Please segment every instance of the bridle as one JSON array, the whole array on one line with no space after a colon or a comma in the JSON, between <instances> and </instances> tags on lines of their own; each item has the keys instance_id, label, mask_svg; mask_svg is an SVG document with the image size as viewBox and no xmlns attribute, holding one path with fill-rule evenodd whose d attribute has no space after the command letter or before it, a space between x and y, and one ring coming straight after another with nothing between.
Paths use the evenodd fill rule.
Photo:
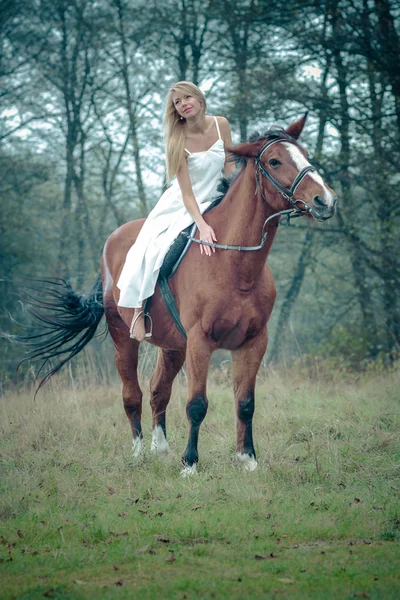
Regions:
<instances>
[{"instance_id":1,"label":"bridle","mask_svg":"<svg viewBox=\"0 0 400 600\"><path fill-rule=\"evenodd\" d=\"M260 172L266 177L284 198L289 202L293 209L300 210L301 213L305 213L310 212L311 208L306 202L300 199L296 200L294 197L295 191L308 173L316 171L315 167L310 165L303 168L296 177L290 188L287 188L271 175L269 172L261 162L262 155L266 150L274 144L280 142L286 142L294 144L296 143L282 138L278 138L273 140L268 141L262 148L255 159L256 169L256 195L259 187L264 201L267 202L264 192L259 180ZM299 202L303 204L303 209L298 206Z\"/></svg>"},{"instance_id":2,"label":"bridle","mask_svg":"<svg viewBox=\"0 0 400 600\"><path fill-rule=\"evenodd\" d=\"M264 201L268 204L267 198L265 196L262 185L260 183L260 173L266 177L283 197L291 205L290 209L283 210L273 214L268 217L263 224L261 241L258 246L247 246L225 245L203 241L194 237L196 229L195 227L188 233L182 232L183 235L193 242L218 249L244 251L257 251L264 247L267 240L267 234L266 227L269 221L280 216L286 216L289 223L290 219L302 216L311 211L311 206L301 199L295 199L294 196L296 190L308 173L316 170L313 166L309 165L301 170L296 177L290 188L286 187L273 177L261 162L262 156L267 149L275 143L286 142L295 144L295 142L284 138L277 138L273 140L270 140L263 146L254 160L256 167L256 186L255 195L260 191ZM298 203L302 203L303 207L299 208Z\"/></svg>"}]
</instances>

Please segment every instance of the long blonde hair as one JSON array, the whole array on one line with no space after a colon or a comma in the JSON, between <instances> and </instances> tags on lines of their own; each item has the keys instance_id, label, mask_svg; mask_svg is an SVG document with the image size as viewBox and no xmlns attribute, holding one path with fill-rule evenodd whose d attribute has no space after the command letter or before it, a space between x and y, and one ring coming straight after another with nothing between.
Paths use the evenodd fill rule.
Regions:
<instances>
[{"instance_id":1,"label":"long blonde hair","mask_svg":"<svg viewBox=\"0 0 400 600\"><path fill-rule=\"evenodd\" d=\"M200 103L205 115L206 107L206 100L204 95L200 89L193 83L185 81L180 81L173 85L167 93L164 120L164 129L166 157L167 179L170 180L177 172L184 158L185 150L184 152L185 129L186 119L180 117L174 105L172 96L174 92L179 91L195 97Z\"/></svg>"}]
</instances>

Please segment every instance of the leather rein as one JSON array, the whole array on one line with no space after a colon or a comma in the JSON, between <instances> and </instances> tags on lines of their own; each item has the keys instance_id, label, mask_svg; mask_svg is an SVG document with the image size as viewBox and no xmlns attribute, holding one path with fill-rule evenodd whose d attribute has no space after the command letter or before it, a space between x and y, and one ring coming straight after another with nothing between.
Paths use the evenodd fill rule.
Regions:
<instances>
[{"instance_id":1,"label":"leather rein","mask_svg":"<svg viewBox=\"0 0 400 600\"><path fill-rule=\"evenodd\" d=\"M316 170L314 166L309 165L301 170L296 177L290 188L287 188L271 175L261 162L262 155L269 147L276 143L283 142L296 143L286 139L278 138L267 142L261 149L255 159L256 169L256 185L255 196L260 188L262 199L268 204L260 180L260 173L270 181L275 188L291 206L291 208L277 212L269 216L265 221L262 228L262 235L260 244L256 246L222 245L220 244L207 242L193 237L191 233L183 233L190 241L217 249L244 251L257 251L264 247L267 240L267 234L266 227L269 221L275 218L286 215L288 220L304 215L312 209L305 201L295 199L294 196L296 190L308 173ZM302 203L303 207L299 208L298 203Z\"/></svg>"}]
</instances>

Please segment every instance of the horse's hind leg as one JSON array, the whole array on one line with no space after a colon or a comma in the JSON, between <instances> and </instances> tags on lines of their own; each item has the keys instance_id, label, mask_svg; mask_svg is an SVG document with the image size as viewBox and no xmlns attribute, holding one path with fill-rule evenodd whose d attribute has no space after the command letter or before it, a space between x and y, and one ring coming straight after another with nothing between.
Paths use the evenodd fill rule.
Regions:
<instances>
[{"instance_id":1,"label":"horse's hind leg","mask_svg":"<svg viewBox=\"0 0 400 600\"><path fill-rule=\"evenodd\" d=\"M232 365L234 390L237 418L237 457L246 470L254 470L257 466L256 456L253 443L252 426L255 403L255 383L257 373L267 346L267 330L265 329L255 338L247 342L239 349L232 353Z\"/></svg>"},{"instance_id":2,"label":"horse's hind leg","mask_svg":"<svg viewBox=\"0 0 400 600\"><path fill-rule=\"evenodd\" d=\"M108 318L109 324L109 330L114 343L114 350L115 362L122 381L122 388L124 408L132 430L133 438L132 447L133 459L139 459L143 456L144 446L141 422L142 406L142 392L138 382L137 371L138 364L139 346L138 342L130 338L128 328L118 317L114 319Z\"/></svg>"},{"instance_id":3,"label":"horse's hind leg","mask_svg":"<svg viewBox=\"0 0 400 600\"><path fill-rule=\"evenodd\" d=\"M156 367L150 383L151 399L151 404L153 419L153 427L151 449L153 453L160 454L167 453L169 448L166 436L166 409L170 399L173 381L184 363L185 357L185 350L181 351L177 351L167 350L159 348Z\"/></svg>"}]
</instances>

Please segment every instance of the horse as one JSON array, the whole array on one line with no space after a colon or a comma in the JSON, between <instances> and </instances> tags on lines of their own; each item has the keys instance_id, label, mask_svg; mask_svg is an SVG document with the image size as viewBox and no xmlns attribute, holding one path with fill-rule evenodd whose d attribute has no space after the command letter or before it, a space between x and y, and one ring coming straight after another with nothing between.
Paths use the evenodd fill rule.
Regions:
<instances>
[{"instance_id":1,"label":"horse","mask_svg":"<svg viewBox=\"0 0 400 600\"><path fill-rule=\"evenodd\" d=\"M232 375L236 414L236 457L243 468L252 472L257 466L252 430L255 407L255 388L256 376L267 347L268 336L267 327L276 296L274 281L267 260L282 215L290 214L323 221L334 215L337 196L308 161L308 154L298 141L306 120L306 115L285 129L272 129L230 149L233 158L243 164L229 184L221 201L203 216L217 234L219 242L210 258L200 254L198 236L192 237L192 243L179 267L169 281L186 335L182 335L169 314L157 284L148 309L153 322L152 337L145 341L158 347L157 363L150 382L152 421L151 452L162 455L168 452L166 414L174 379L186 360L188 396L186 411L189 431L187 444L182 457L182 476L192 475L197 472L199 429L207 413L208 403L206 387L210 357L216 349L230 350L232 357ZM68 346L68 355L46 375L45 380L86 345L95 332L104 312L114 347L115 363L122 381L123 404L132 432L132 452L135 459L142 459L144 452L144 441L141 422L142 406L142 393L137 376L139 344L129 333L133 309L118 306L119 290L116 286L128 251L133 244L144 222L140 219L126 223L113 232L105 244L101 264L101 277L87 297L77 294L66 282L58 281L54 302L46 303L46 308L55 308L57 312L51 317L37 315L55 331L50 343L37 343L35 355L47 360L64 352L62 345L81 334L80 341Z\"/></svg>"}]
</instances>

